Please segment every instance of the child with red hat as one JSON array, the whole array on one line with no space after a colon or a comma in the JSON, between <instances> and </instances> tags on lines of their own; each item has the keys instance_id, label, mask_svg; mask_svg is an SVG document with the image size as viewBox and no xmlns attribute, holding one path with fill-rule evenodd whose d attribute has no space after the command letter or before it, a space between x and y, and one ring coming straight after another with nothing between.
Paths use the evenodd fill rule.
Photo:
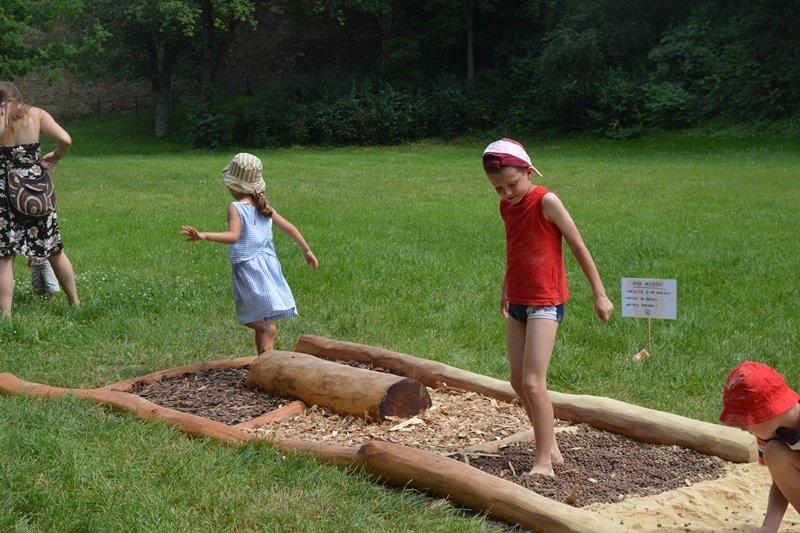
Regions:
<instances>
[{"instance_id":1,"label":"child with red hat","mask_svg":"<svg viewBox=\"0 0 800 533\"><path fill-rule=\"evenodd\" d=\"M568 296L562 240L566 242L579 264L592 290L595 312L603 323L608 322L614 307L608 298L594 261L569 213L557 195L531 180L543 176L533 165L523 146L515 140L504 138L489 144L484 151L482 161L485 174L500 198L500 211L506 230L506 268L500 303L501 314L507 319L506 339L511 385L519 397L533 426L537 452L530 474L554 475L553 465L564 462L554 437L554 412L547 388L547 372L558 328L564 316L564 306Z\"/></svg>"},{"instance_id":2,"label":"child with red hat","mask_svg":"<svg viewBox=\"0 0 800 533\"><path fill-rule=\"evenodd\" d=\"M747 361L732 370L729 374L723 392L723 409L719 418L725 424L738 427L756 436L759 449L759 462L768 466L773 481L768 498L766 515L758 532L777 532L789 503L800 512L800 452L800 429L800 395L787 385L783 377L772 368L762 363Z\"/></svg>"}]
</instances>

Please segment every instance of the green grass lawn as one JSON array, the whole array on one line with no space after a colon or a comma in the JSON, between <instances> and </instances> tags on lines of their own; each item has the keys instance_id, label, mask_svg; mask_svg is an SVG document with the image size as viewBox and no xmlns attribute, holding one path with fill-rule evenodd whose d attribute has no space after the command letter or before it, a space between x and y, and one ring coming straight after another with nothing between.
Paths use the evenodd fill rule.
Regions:
<instances>
[{"instance_id":1,"label":"green grass lawn","mask_svg":"<svg viewBox=\"0 0 800 533\"><path fill-rule=\"evenodd\" d=\"M721 406L721 387L728 370L748 357L769 363L800 387L799 345L800 287L795 277L800 259L800 140L783 138L711 138L684 134L627 141L547 140L526 143L546 186L559 193L592 252L617 312L605 327L594 317L589 287L571 255L567 265L571 296L549 370L552 391L605 396L714 423ZM304 333L384 347L507 380L503 322L497 306L504 267L503 231L496 195L481 171L480 154L488 139L473 142L429 143L381 148L251 150L264 160L268 197L278 211L301 230L321 263L316 273L306 266L296 245L276 232L276 247L302 317L280 323L276 348L290 350ZM14 317L0 322L0 369L26 380L68 387L93 387L192 362L255 354L251 332L235 320L225 246L208 243L185 243L177 231L183 223L205 230L224 230L228 197L219 176L233 151L191 151L172 141L148 140L149 121L129 120L68 125L75 147L55 172L62 235L76 271L82 308L70 309L64 296L44 301L33 294L25 261L17 259ZM341 472L303 456L284 456L268 446L229 447L72 399L46 401L0 396L0 531L483 531L493 526L479 517L468 517L441 501L375 484L362 474ZM647 345L647 321L620 316L620 280L623 276L678 279L678 319L652 321L652 356L636 363L631 356Z\"/></svg>"}]
</instances>

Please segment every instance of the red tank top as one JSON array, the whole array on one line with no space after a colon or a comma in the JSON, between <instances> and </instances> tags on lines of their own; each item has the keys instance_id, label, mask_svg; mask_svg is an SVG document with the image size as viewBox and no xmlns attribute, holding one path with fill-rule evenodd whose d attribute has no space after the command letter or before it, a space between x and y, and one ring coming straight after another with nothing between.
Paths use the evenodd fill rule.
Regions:
<instances>
[{"instance_id":1,"label":"red tank top","mask_svg":"<svg viewBox=\"0 0 800 533\"><path fill-rule=\"evenodd\" d=\"M500 211L505 224L507 261L505 279L506 296L509 303L515 304L540 306L561 304L567 301L568 295L562 243L562 235L557 226L546 218L542 209L542 198L550 191L540 186L535 186L516 206L501 198Z\"/></svg>"}]
</instances>

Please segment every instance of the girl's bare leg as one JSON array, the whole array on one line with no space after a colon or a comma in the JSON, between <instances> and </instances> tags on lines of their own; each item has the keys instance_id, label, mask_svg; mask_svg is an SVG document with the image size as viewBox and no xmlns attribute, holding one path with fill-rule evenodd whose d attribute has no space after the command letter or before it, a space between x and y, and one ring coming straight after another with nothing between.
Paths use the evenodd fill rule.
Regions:
<instances>
[{"instance_id":1,"label":"girl's bare leg","mask_svg":"<svg viewBox=\"0 0 800 533\"><path fill-rule=\"evenodd\" d=\"M65 252L61 252L51 253L48 259L53 269L55 275L73 307L80 307L80 302L77 293L75 278L72 265Z\"/></svg>"},{"instance_id":2,"label":"girl's bare leg","mask_svg":"<svg viewBox=\"0 0 800 533\"><path fill-rule=\"evenodd\" d=\"M273 349L274 345L274 340L278 329L274 323L263 320L249 323L245 325L255 331L255 339L257 351L257 355Z\"/></svg>"},{"instance_id":3,"label":"girl's bare leg","mask_svg":"<svg viewBox=\"0 0 800 533\"><path fill-rule=\"evenodd\" d=\"M541 319L529 320L526 325L509 317L507 329L507 343L511 373L511 384L520 399L533 426L537 453L533 468L529 473L534 474L554 475L552 464L563 464L564 460L556 441L554 431L554 412L547 388L547 372L559 323L553 320Z\"/></svg>"},{"instance_id":4,"label":"girl's bare leg","mask_svg":"<svg viewBox=\"0 0 800 533\"><path fill-rule=\"evenodd\" d=\"M13 267L15 256L11 255L6 257L0 257L0 317L7 317L11 316L14 286Z\"/></svg>"}]
</instances>

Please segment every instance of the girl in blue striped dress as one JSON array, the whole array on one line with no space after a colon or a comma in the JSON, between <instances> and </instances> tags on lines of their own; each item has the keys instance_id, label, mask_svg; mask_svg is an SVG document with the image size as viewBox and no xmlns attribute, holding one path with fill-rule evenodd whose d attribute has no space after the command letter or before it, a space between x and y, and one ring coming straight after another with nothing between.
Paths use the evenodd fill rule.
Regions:
<instances>
[{"instance_id":1,"label":"girl in blue striped dress","mask_svg":"<svg viewBox=\"0 0 800 533\"><path fill-rule=\"evenodd\" d=\"M190 226L183 226L180 233L188 236L187 241L205 240L229 245L228 255L232 270L232 281L236 313L240 322L255 331L257 354L272 350L277 329L274 320L297 317L295 300L281 270L281 266L275 252L272 234L273 225L291 238L301 248L306 262L316 271L318 261L298 229L274 210L268 203L264 195L265 185L262 175L262 162L253 154L239 153L223 170L223 182L236 201L230 203L227 210L228 230L224 232L201 232Z\"/></svg>"}]
</instances>

